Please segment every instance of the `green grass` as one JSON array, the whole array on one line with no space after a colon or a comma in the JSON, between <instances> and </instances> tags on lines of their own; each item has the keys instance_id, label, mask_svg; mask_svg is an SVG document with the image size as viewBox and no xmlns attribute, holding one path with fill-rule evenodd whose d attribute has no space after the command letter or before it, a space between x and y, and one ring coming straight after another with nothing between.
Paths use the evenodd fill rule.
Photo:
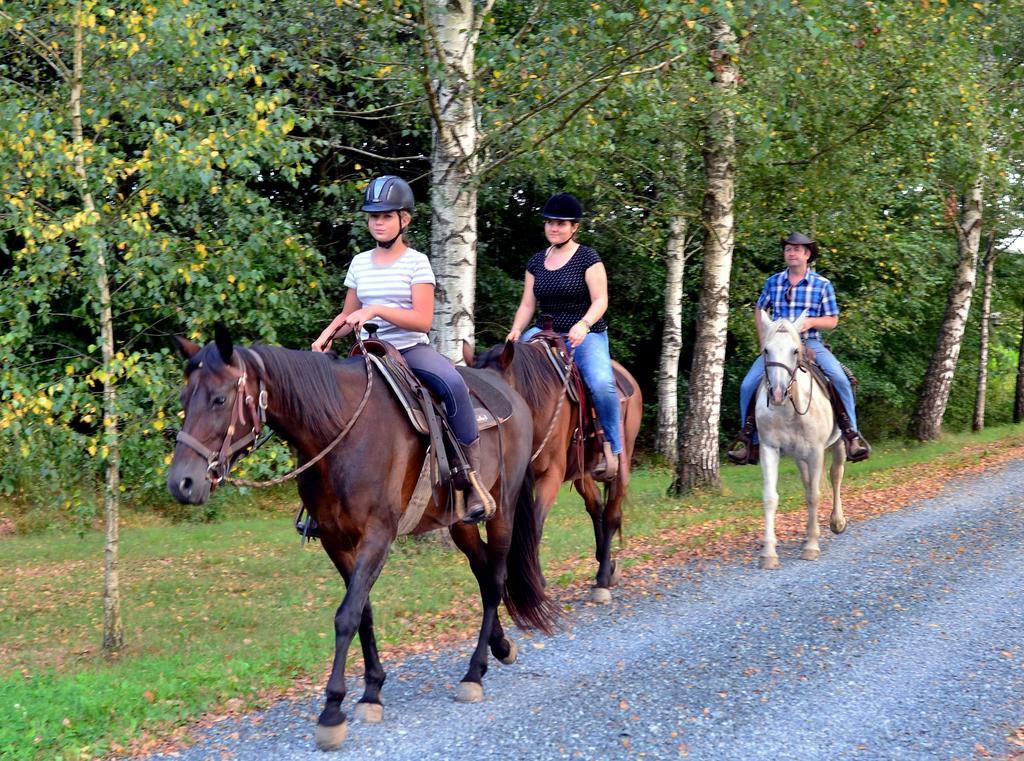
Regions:
<instances>
[{"instance_id":1,"label":"green grass","mask_svg":"<svg viewBox=\"0 0 1024 761\"><path fill-rule=\"evenodd\" d=\"M276 491L277 509L268 509L265 497L258 512L235 511L219 524L126 526L121 533L121 586L127 646L113 662L99 653L102 619L102 534L75 536L48 534L0 539L0 758L89 758L112 751L143 729L170 728L217 706L247 707L259 702L261 692L285 689L304 674L319 684L333 651L333 611L343 595L343 584L318 544L301 550L291 524L292 491ZM431 543L403 540L396 544L373 594L377 632L385 660L398 643L427 642L452 629L450 609L463 607L460 625L475 627L478 615L477 587L461 554ZM721 491L677 499L664 496L672 474L665 468L638 469L633 480L625 525L627 542L726 518L722 531L735 532L759 527L761 478L758 468L724 467ZM929 445L882 444L870 460L847 468L847 490L896 484L936 463L968 466L990 451L1024 443L1024 429L1006 426L974 435L952 435ZM542 559L556 588L587 579L594 573L591 524L578 497L565 489L546 526ZM791 462L785 464L780 479L780 510L802 510L800 485Z\"/></svg>"}]
</instances>

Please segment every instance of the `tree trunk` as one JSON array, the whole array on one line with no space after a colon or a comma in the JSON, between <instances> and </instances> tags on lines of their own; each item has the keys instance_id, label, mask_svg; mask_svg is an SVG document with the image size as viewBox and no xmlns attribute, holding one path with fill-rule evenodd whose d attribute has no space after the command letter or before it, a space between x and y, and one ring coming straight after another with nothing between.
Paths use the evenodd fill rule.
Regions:
<instances>
[{"instance_id":1,"label":"tree trunk","mask_svg":"<svg viewBox=\"0 0 1024 761\"><path fill-rule=\"evenodd\" d=\"M103 397L104 441L100 450L106 457L105 501L104 604L103 649L107 654L121 649L124 644L124 629L121 615L118 562L119 548L119 528L120 456L114 363L115 357L111 295L103 239L92 232L86 250L95 256L95 272L98 294L98 308L101 332L100 342L103 361ZM74 149L74 170L81 187L83 208L89 214L89 228L95 231L98 219L85 168L81 106L83 70L83 24L82 11L80 5L75 18L73 61L70 102L72 134Z\"/></svg>"},{"instance_id":2,"label":"tree trunk","mask_svg":"<svg viewBox=\"0 0 1024 761\"><path fill-rule=\"evenodd\" d=\"M474 319L477 243L478 158L477 151L479 139L473 94L475 48L481 22L491 4L477 13L472 0L429 0L424 7L426 53L433 66L433 75L426 84L433 120L431 166L431 251L437 283L436 294L434 343L439 351L455 361L461 361L463 340L474 341Z\"/></svg>"},{"instance_id":3,"label":"tree trunk","mask_svg":"<svg viewBox=\"0 0 1024 761\"><path fill-rule=\"evenodd\" d=\"M715 106L709 113L706 128L704 159L706 186L703 208L703 221L707 231L695 344L675 482L671 485L673 493L682 494L698 488L719 485L719 426L728 318L729 287L734 238L734 189L735 119L732 103L735 97L738 68L733 57L736 39L734 32L724 20L716 19L711 26L710 57Z\"/></svg>"},{"instance_id":4,"label":"tree trunk","mask_svg":"<svg viewBox=\"0 0 1024 761\"><path fill-rule=\"evenodd\" d=\"M911 434L920 441L939 439L942 424L962 343L974 289L981 230L982 208L982 180L979 176L962 203L960 219L955 222L960 260L949 292L945 314L939 332L936 348L932 356L911 424Z\"/></svg>"},{"instance_id":5,"label":"tree trunk","mask_svg":"<svg viewBox=\"0 0 1024 761\"><path fill-rule=\"evenodd\" d=\"M994 249L994 235L990 234L988 245L984 261L984 274L981 309L980 342L980 348L976 397L972 427L973 431L980 431L984 429L984 424L987 384L987 367L989 351L989 344L991 309L991 297L995 256Z\"/></svg>"},{"instance_id":6,"label":"tree trunk","mask_svg":"<svg viewBox=\"0 0 1024 761\"><path fill-rule=\"evenodd\" d=\"M664 323L658 380L658 421L657 450L675 468L678 458L678 406L677 397L679 360L682 346L682 322L683 280L686 258L686 218L680 214L672 217L670 224L670 233L667 245L667 266L664 308Z\"/></svg>"},{"instance_id":7,"label":"tree trunk","mask_svg":"<svg viewBox=\"0 0 1024 761\"><path fill-rule=\"evenodd\" d=\"M1015 424L1021 423L1024 418L1024 320L1022 320L1021 338L1019 343L1018 356L1017 376L1014 401L1013 420Z\"/></svg>"}]
</instances>

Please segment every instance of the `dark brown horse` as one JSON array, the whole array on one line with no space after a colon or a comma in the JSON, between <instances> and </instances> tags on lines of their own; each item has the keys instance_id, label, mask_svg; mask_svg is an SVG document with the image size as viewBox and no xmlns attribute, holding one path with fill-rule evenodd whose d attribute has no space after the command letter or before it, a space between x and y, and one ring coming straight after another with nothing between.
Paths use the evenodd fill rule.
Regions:
<instances>
[{"instance_id":1,"label":"dark brown horse","mask_svg":"<svg viewBox=\"0 0 1024 761\"><path fill-rule=\"evenodd\" d=\"M416 434L381 377L369 387L369 365L361 358L340 361L330 355L265 346L234 347L226 330L218 329L216 342L202 347L180 338L177 344L188 360L181 398L186 417L167 477L169 493L182 503L201 504L207 500L212 486L237 455L231 445L250 436L260 407L264 407L267 424L293 447L301 464L313 460L347 428L344 439L297 479L302 502L318 523L323 547L346 582L346 593L335 615L336 651L315 738L322 750L340 747L347 733L347 721L341 706L346 691L344 669L350 643L358 630L365 664L365 689L355 711L363 720L381 720L380 690L386 677L377 653L369 593L384 564L405 507L413 493L426 453L426 442ZM453 512L430 500L412 534L447 526L456 545L466 554L478 582L483 603L483 615L477 645L455 697L464 701L482 700L481 680L488 667L488 650L503 663L515 662L517 647L504 633L496 611L502 599L516 624L550 631L558 612L545 595L538 554L538 519L532 497L533 480L529 465L532 430L531 417L522 400L512 392L514 414L506 423L482 432L483 481L497 501L497 512L487 523L486 543L476 526L456 522ZM497 374L486 371L495 385L508 388Z\"/></svg>"},{"instance_id":2,"label":"dark brown horse","mask_svg":"<svg viewBox=\"0 0 1024 761\"><path fill-rule=\"evenodd\" d=\"M569 401L563 381L549 359L544 344L535 341L498 344L474 359L475 367L496 369L524 397L533 414L534 428L534 451L533 470L536 480L536 498L543 525L562 483L571 481L583 499L593 523L598 569L591 597L594 602L607 603L611 600L610 588L618 583L620 574L611 556L611 542L621 529L623 501L628 490L622 468L613 482L606 484L602 495L591 473L599 454L588 447L581 464L572 441L579 419L579 407ZM631 459L642 416L642 397L635 379L623 366L613 360L613 367L631 382L635 391L626 401L621 420L623 446L626 457Z\"/></svg>"}]
</instances>

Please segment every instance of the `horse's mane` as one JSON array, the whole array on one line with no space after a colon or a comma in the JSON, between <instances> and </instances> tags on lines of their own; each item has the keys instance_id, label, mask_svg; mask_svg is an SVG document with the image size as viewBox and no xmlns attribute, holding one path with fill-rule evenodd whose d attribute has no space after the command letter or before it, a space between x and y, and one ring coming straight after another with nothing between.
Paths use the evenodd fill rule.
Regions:
<instances>
[{"instance_id":1,"label":"horse's mane","mask_svg":"<svg viewBox=\"0 0 1024 761\"><path fill-rule=\"evenodd\" d=\"M337 369L338 361L333 355L257 344L250 348L263 360L268 376L276 391L275 403L280 404L285 415L299 422L302 427L321 440L335 437L347 418ZM357 362L362 366L362 359L345 360L344 364ZM220 357L215 348L213 353Z\"/></svg>"},{"instance_id":2,"label":"horse's mane","mask_svg":"<svg viewBox=\"0 0 1024 761\"><path fill-rule=\"evenodd\" d=\"M562 387L561 381L546 354L546 348L534 342L516 343L511 366L512 384L518 393L524 398L531 409L543 409L545 405ZM475 364L479 368L499 369L498 360L504 348L504 344L498 344L480 355Z\"/></svg>"}]
</instances>

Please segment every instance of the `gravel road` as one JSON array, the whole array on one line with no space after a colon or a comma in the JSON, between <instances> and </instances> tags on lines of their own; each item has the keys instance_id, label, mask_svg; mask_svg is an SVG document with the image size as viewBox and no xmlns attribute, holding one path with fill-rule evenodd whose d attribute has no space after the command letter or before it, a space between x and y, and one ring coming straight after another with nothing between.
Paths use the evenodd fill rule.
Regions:
<instances>
[{"instance_id":1,"label":"gravel road","mask_svg":"<svg viewBox=\"0 0 1024 761\"><path fill-rule=\"evenodd\" d=\"M483 703L468 705L453 702L454 685L466 669L471 643L447 653L386 663L385 721L375 726L350 720L349 738L335 758L429 761L435 759L799 759L970 759L990 754L999 758L1023 750L1006 739L1024 723L1024 462L1016 461L977 477L952 482L938 497L866 522L852 514L846 535L823 537L821 561L801 562L796 543L779 543L782 571L758 571L755 556L737 562L660 570L656 594L623 590L609 607L579 606L560 633L548 638L514 633L521 651L518 663L506 668L492 661ZM320 699L278 703L266 711L217 725L181 754L151 759L324 759L312 742ZM354 680L347 704L361 694Z\"/></svg>"}]
</instances>

